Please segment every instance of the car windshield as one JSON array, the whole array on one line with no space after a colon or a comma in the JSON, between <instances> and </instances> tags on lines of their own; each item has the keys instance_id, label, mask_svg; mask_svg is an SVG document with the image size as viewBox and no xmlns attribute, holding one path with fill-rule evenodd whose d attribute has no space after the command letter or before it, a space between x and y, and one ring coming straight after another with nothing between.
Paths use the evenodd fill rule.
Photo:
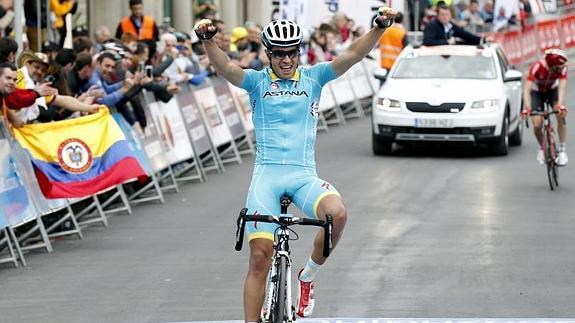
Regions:
<instances>
[{"instance_id":1,"label":"car windshield","mask_svg":"<svg viewBox=\"0 0 575 323\"><path fill-rule=\"evenodd\" d=\"M392 76L394 78L443 78L466 79L496 79L496 71L493 58L481 56L439 55L425 55L423 56L405 57L399 61L397 66Z\"/></svg>"}]
</instances>

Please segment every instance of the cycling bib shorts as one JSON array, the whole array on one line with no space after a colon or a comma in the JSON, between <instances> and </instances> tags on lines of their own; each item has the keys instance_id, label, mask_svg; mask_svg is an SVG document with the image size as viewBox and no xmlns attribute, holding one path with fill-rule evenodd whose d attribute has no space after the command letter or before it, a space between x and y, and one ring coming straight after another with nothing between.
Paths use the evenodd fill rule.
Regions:
<instances>
[{"instance_id":1,"label":"cycling bib shorts","mask_svg":"<svg viewBox=\"0 0 575 323\"><path fill-rule=\"evenodd\" d=\"M252 120L254 125L256 138L256 156L255 165L247 201L248 213L276 215L280 213L280 196L287 195L308 217L316 217L317 206L323 197L332 194L339 195L333 185L318 178L315 168L315 144L321 92L323 86L337 77L331 63L322 63L311 67L299 67L291 79L279 79L269 67L261 71L244 70L244 79L240 87L248 91L252 108ZM248 239L261 238L274 239L273 234L277 224L248 223Z\"/></svg>"},{"instance_id":2,"label":"cycling bib shorts","mask_svg":"<svg viewBox=\"0 0 575 323\"><path fill-rule=\"evenodd\" d=\"M255 165L254 171L247 199L248 214L256 214L279 215L281 210L280 203L280 197L285 196L290 197L293 203L308 217L313 218L317 218L317 208L321 200L325 197L331 195L340 195L335 187L328 182L319 178L313 168L304 167L292 165ZM274 241L274 232L278 225L270 223L254 222L248 222L246 226L249 240L257 238L263 238Z\"/></svg>"}]
</instances>

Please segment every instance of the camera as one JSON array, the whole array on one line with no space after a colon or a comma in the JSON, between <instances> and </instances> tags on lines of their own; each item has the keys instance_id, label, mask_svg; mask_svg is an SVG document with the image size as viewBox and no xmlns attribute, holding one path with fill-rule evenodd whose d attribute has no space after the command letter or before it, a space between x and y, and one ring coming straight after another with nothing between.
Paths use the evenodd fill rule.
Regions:
<instances>
[{"instance_id":1,"label":"camera","mask_svg":"<svg viewBox=\"0 0 575 323\"><path fill-rule=\"evenodd\" d=\"M56 81L56 77L53 75L49 75L44 78L44 82L48 83L52 83Z\"/></svg>"},{"instance_id":2,"label":"camera","mask_svg":"<svg viewBox=\"0 0 575 323\"><path fill-rule=\"evenodd\" d=\"M145 68L145 75L150 78L153 78L153 67L150 65L146 65Z\"/></svg>"}]
</instances>

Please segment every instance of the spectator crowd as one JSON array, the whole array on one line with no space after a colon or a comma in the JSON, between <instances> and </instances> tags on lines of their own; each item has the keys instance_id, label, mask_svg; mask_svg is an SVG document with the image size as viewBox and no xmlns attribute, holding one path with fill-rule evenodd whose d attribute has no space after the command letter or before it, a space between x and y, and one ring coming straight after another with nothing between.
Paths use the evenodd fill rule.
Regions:
<instances>
[{"instance_id":1,"label":"spectator crowd","mask_svg":"<svg viewBox=\"0 0 575 323\"><path fill-rule=\"evenodd\" d=\"M101 103L120 112L130 124L146 128L145 107L140 95L143 89L153 93L157 99L166 102L185 84L199 85L215 73L201 44L193 32L178 31L170 27L158 26L152 17L144 14L145 10L142 0L124 0L132 13L120 20L114 32L104 25L89 33L84 27L72 27L72 48L63 48L68 26L64 22L66 15L75 13L77 6L76 0L51 0L47 9L47 1L41 1L41 8L37 8L35 0L24 0L24 8L27 40L22 44L21 53L17 58L18 45L12 37L14 16L12 0L0 0L0 31L3 36L0 40L0 85L4 114L14 127L28 123L56 121L74 117L95 111ZM424 32L424 45L453 44L456 38L469 43L479 43L483 32L504 30L529 18L531 11L527 0L521 0L520 17L506 15L504 7L494 8L493 0L484 0L481 7L478 0L460 0L457 4L441 0L432 0L428 5L420 25ZM241 67L259 70L269 65L269 58L261 43L262 25L248 20L241 26L229 26L219 18L218 9L211 0L196 0L193 7L195 19L211 19L217 28L215 39L219 47L227 53L231 61ZM365 29L341 12L337 12L330 19L323 21L307 33L300 55L302 63L311 65L332 60L354 40L365 33ZM381 66L388 69L407 42L406 30L403 26L403 15L399 14L393 27L380 40ZM38 9L43 13L48 9L52 11L53 21L47 21L46 14L37 15ZM50 31L53 41L43 41L41 48L37 48L38 39L45 40ZM14 80L14 87L4 76Z\"/></svg>"},{"instance_id":2,"label":"spectator crowd","mask_svg":"<svg viewBox=\"0 0 575 323\"><path fill-rule=\"evenodd\" d=\"M74 14L77 6L75 0L51 0L49 8L53 13L54 21L46 21L46 14L40 15L42 21L37 21L37 11L46 12L46 1L41 2L41 8L36 8L36 1L25 0L26 38L18 55L19 45L14 41L10 23L3 24L5 16L13 23L13 4L11 0L0 0L0 28L3 36L0 40L0 79L4 80L3 75L12 80L0 84L2 100L7 120L15 127L30 123L56 121L72 118L96 111L99 105L105 105L121 113L130 124L145 128L147 124L144 111L145 107L140 94L144 89L154 94L157 99L166 102L186 84L199 85L215 73L201 44L193 32L178 31L170 27L158 26L151 16L145 14L143 0L124 0L130 9L131 15L121 19L113 33L106 25L98 27L92 35L83 27L72 28L72 48L62 48L68 27L63 22L66 14ZM269 58L261 42L262 25L247 20L243 26L229 26L218 18L218 9L211 0L195 0L193 8L196 20L207 18L212 20L218 31L214 37L219 47L227 53L231 61L241 67L260 70L269 65ZM354 21L341 13L336 14L310 31L300 54L304 63L311 64L332 60L356 38L366 32L363 27L355 27ZM37 48L38 38L43 40L41 48ZM51 32L53 41L44 41Z\"/></svg>"}]
</instances>

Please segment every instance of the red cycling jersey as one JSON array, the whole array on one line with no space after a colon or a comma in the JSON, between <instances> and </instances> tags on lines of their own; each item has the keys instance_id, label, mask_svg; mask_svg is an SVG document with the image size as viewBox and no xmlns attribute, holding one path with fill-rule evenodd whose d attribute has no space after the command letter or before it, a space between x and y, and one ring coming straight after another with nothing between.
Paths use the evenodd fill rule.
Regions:
<instances>
[{"instance_id":1,"label":"red cycling jersey","mask_svg":"<svg viewBox=\"0 0 575 323\"><path fill-rule=\"evenodd\" d=\"M540 60L531 66L527 79L528 80L533 82L532 90L540 92L547 92L553 89L558 86L558 80L567 78L567 66L556 72L551 72L547 67L546 68Z\"/></svg>"}]
</instances>

